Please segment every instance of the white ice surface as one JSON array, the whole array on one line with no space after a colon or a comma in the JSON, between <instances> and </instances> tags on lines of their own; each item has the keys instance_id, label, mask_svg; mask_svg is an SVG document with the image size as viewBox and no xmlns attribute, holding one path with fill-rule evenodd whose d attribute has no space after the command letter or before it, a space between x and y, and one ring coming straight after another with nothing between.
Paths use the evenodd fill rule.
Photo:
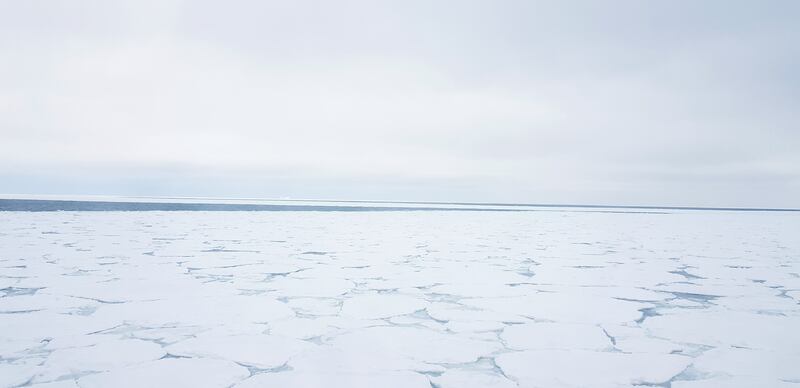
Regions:
<instances>
[{"instance_id":1,"label":"white ice surface","mask_svg":"<svg viewBox=\"0 0 800 388\"><path fill-rule=\"evenodd\" d=\"M529 212L470 212L410 211L365 213L317 212L80 212L32 213L0 212L0 387L335 387L460 388L483 387L800 387L800 213L696 211L646 212L543 211Z\"/></svg>"}]
</instances>

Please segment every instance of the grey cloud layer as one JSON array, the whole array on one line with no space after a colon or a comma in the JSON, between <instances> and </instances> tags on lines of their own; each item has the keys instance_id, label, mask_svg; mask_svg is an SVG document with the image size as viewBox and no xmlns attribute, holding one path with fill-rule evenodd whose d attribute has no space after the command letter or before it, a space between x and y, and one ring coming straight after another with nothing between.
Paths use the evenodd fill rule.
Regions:
<instances>
[{"instance_id":1,"label":"grey cloud layer","mask_svg":"<svg viewBox=\"0 0 800 388\"><path fill-rule=\"evenodd\" d=\"M0 1L0 134L0 192L19 192L277 196L563 202L597 202L759 206L800 206L800 131L797 127L800 54L799 4L791 1L743 2L467 2L212 2Z\"/></svg>"}]
</instances>

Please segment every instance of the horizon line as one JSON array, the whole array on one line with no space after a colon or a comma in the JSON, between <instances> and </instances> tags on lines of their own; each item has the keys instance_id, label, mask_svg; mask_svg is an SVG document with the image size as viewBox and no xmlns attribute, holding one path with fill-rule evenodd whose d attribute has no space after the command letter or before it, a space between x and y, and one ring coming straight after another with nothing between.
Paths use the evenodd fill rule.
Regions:
<instances>
[{"instance_id":1,"label":"horizon line","mask_svg":"<svg viewBox=\"0 0 800 388\"><path fill-rule=\"evenodd\" d=\"M477 202L461 201L457 202L437 201L382 200L328 199L263 198L243 197L209 197L171 196L154 196L96 195L71 195L49 194L0 194L0 200L24 199L22 198L7 198L7 196L85 197L100 197L126 199L194 200L233 201L309 202L314 203L329 203L336 202L343 203L425 205L485 206L504 207L560 208L614 209L651 210L730 211L759 212L800 212L800 208L738 207L690 206L646 205L627 205L556 203L523 203L501 202ZM76 201L68 199L47 199L25 198L26 200L47 201ZM77 202L104 202L101 200L81 199Z\"/></svg>"}]
</instances>

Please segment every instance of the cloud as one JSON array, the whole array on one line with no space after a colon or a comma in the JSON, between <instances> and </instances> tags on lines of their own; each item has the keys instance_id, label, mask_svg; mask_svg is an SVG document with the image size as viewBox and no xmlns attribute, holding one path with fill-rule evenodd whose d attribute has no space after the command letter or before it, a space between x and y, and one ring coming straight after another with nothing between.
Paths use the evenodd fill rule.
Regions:
<instances>
[{"instance_id":1,"label":"cloud","mask_svg":"<svg viewBox=\"0 0 800 388\"><path fill-rule=\"evenodd\" d=\"M797 127L798 75L800 30L790 16L799 6L793 2L616 3L462 2L228 2L78 2L30 2L4 2L0 23L0 65L0 175L0 192L29 191L172 195L279 196L551 202L600 202L759 206L799 206L800 190L800 131Z\"/></svg>"}]
</instances>

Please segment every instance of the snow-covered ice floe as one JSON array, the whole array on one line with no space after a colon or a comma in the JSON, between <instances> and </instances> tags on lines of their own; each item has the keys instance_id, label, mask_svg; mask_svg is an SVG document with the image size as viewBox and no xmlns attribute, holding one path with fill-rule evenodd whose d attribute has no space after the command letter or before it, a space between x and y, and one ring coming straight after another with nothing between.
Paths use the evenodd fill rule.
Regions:
<instances>
[{"instance_id":1,"label":"snow-covered ice floe","mask_svg":"<svg viewBox=\"0 0 800 388\"><path fill-rule=\"evenodd\" d=\"M518 212L424 211L402 212L0 212L0 387L361 387L431 388L508 387L800 387L800 212L678 211L648 212L538 211Z\"/></svg>"}]
</instances>

